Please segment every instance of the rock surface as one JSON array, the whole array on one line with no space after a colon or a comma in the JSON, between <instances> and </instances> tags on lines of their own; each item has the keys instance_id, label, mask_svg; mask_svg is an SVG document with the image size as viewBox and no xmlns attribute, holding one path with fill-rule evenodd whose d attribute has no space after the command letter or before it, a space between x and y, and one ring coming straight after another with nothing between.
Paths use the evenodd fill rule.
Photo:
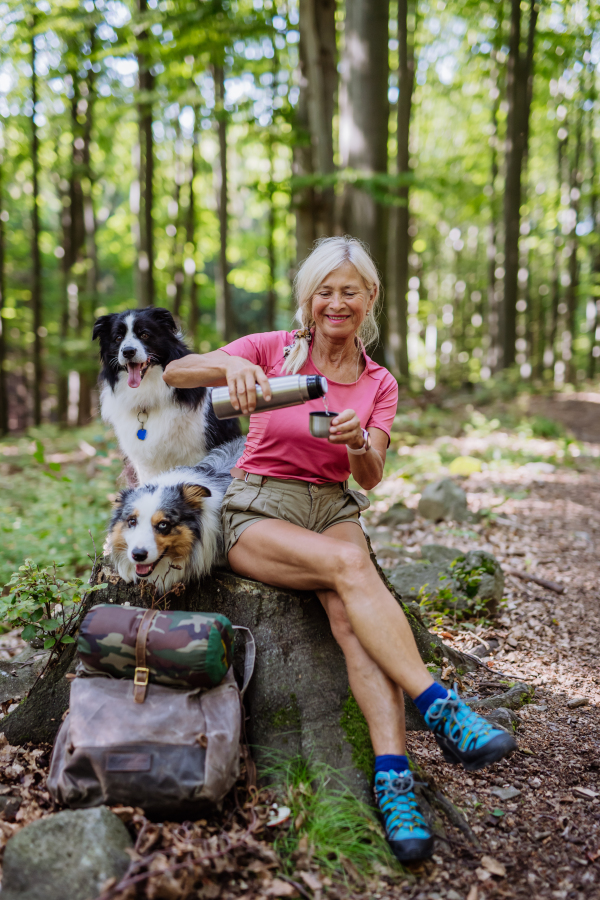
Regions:
<instances>
[{"instance_id":1,"label":"rock surface","mask_svg":"<svg viewBox=\"0 0 600 900\"><path fill-rule=\"evenodd\" d=\"M450 520L461 522L466 520L469 515L466 494L452 479L446 478L427 485L422 494L418 506L418 514L433 521Z\"/></svg>"},{"instance_id":2,"label":"rock surface","mask_svg":"<svg viewBox=\"0 0 600 900\"><path fill-rule=\"evenodd\" d=\"M405 601L419 602L428 599L435 601L443 591L441 603L445 608L463 610L471 606L485 604L490 614L495 613L504 591L504 576L500 565L493 555L481 550L469 551L463 558L460 550L432 544L422 547L423 560L397 566L386 571L390 582ZM478 583L468 586L467 581L469 574L475 572ZM461 561L454 566L450 565L457 559Z\"/></svg>"},{"instance_id":3,"label":"rock surface","mask_svg":"<svg viewBox=\"0 0 600 900\"><path fill-rule=\"evenodd\" d=\"M405 506L403 503L397 503L392 505L386 513L378 519L378 525L382 525L394 528L400 525L412 523L415 519L416 515L414 510Z\"/></svg>"},{"instance_id":4,"label":"rock surface","mask_svg":"<svg viewBox=\"0 0 600 900\"><path fill-rule=\"evenodd\" d=\"M520 725L521 720L512 709L501 706L485 714L483 718L495 725L500 727L511 733Z\"/></svg>"},{"instance_id":5,"label":"rock surface","mask_svg":"<svg viewBox=\"0 0 600 900\"><path fill-rule=\"evenodd\" d=\"M125 850L133 846L133 841L122 821L104 806L95 809L60 812L34 822L18 831L8 842L4 854L1 900L92 900L100 894L103 883L111 877L121 878L131 862Z\"/></svg>"},{"instance_id":6,"label":"rock surface","mask_svg":"<svg viewBox=\"0 0 600 900\"><path fill-rule=\"evenodd\" d=\"M473 701L469 701L469 705L481 709L497 710L502 707L512 711L520 708L531 700L535 693L535 687L517 681L507 692L489 697L483 700Z\"/></svg>"}]
</instances>

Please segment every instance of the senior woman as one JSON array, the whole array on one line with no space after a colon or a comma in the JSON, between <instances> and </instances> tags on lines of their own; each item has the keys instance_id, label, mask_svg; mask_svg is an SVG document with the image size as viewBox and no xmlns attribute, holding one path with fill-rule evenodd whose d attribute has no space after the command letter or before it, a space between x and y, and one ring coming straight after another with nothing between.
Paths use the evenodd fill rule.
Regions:
<instances>
[{"instance_id":1,"label":"senior woman","mask_svg":"<svg viewBox=\"0 0 600 900\"><path fill-rule=\"evenodd\" d=\"M413 698L448 761L474 770L496 761L516 749L514 738L473 713L454 693L435 683L421 659L404 612L380 579L370 559L358 516L369 504L365 496L346 487L350 473L364 490L373 489L382 479L387 446L397 404L398 386L390 373L367 356L364 346L378 336L374 315L380 289L376 267L362 244L351 237L321 239L301 266L295 283L300 331L251 334L203 356L189 355L166 366L164 381L175 387L228 385L233 406L248 415L255 409L257 383L269 400L268 377L294 373L325 375L329 384L328 401L333 411L342 410L332 421L328 441L309 435L308 412L324 408L321 399L297 407L252 414L245 449L223 502L222 517L229 564L239 574L280 587L315 591L327 613L332 631L345 656L351 689L367 721L376 758L374 790L391 848L401 861L430 856L434 840L418 807L406 753L403 690Z\"/></svg>"}]
</instances>

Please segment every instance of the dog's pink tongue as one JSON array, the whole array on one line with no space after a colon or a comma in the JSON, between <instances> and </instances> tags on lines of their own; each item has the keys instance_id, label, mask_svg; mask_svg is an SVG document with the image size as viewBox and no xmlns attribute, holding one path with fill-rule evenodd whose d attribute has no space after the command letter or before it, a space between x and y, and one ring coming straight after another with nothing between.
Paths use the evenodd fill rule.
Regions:
<instances>
[{"instance_id":1,"label":"dog's pink tongue","mask_svg":"<svg viewBox=\"0 0 600 900\"><path fill-rule=\"evenodd\" d=\"M141 575L145 575L149 574L152 568L152 565L136 564L136 574Z\"/></svg>"},{"instance_id":2,"label":"dog's pink tongue","mask_svg":"<svg viewBox=\"0 0 600 900\"><path fill-rule=\"evenodd\" d=\"M128 363L128 386L132 388L138 388L141 383L141 375L142 363Z\"/></svg>"}]
</instances>

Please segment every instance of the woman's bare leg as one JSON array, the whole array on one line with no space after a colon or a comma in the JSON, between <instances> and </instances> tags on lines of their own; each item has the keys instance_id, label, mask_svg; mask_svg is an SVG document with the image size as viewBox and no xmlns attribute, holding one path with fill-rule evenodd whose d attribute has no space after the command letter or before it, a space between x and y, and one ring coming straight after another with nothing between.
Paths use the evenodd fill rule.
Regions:
<instances>
[{"instance_id":1,"label":"woman's bare leg","mask_svg":"<svg viewBox=\"0 0 600 900\"><path fill-rule=\"evenodd\" d=\"M404 700L402 689L392 682L366 652L355 635L348 619L343 602L335 591L317 591L318 595L327 613L334 637L344 653L350 686L354 697L364 715L367 722L375 755L406 755ZM327 530L326 534L338 540L347 541L359 547L368 555L368 549L362 530L358 524L340 523Z\"/></svg>"},{"instance_id":2,"label":"woman's bare leg","mask_svg":"<svg viewBox=\"0 0 600 900\"><path fill-rule=\"evenodd\" d=\"M229 553L228 558L232 569L239 574L279 587L320 591L333 591L340 597L353 632L368 655L393 683L401 687L414 699L434 682L420 657L410 627L400 606L384 585L365 550L346 540L340 540L327 534L318 534L284 521L274 519L257 522L247 528Z\"/></svg>"}]
</instances>

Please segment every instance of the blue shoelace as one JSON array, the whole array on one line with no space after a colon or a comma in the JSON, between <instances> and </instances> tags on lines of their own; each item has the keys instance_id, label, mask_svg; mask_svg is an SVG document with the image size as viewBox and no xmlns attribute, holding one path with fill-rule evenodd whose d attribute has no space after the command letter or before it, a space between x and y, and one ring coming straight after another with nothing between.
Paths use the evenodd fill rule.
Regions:
<instances>
[{"instance_id":1,"label":"blue shoelace","mask_svg":"<svg viewBox=\"0 0 600 900\"><path fill-rule=\"evenodd\" d=\"M399 840L413 838L430 838L429 829L419 808L413 791L414 785L421 782L415 782L412 773L408 770L401 773L392 772L388 773L381 772L376 775L375 784L375 791L378 804L384 817L386 830L390 840Z\"/></svg>"},{"instance_id":2,"label":"blue shoelace","mask_svg":"<svg viewBox=\"0 0 600 900\"><path fill-rule=\"evenodd\" d=\"M448 698L438 700L431 706L425 717L427 723L434 733L440 733L454 741L462 751L475 749L486 743L486 739L498 731L491 724L471 710L464 702L460 700L455 692L450 691Z\"/></svg>"}]
</instances>

